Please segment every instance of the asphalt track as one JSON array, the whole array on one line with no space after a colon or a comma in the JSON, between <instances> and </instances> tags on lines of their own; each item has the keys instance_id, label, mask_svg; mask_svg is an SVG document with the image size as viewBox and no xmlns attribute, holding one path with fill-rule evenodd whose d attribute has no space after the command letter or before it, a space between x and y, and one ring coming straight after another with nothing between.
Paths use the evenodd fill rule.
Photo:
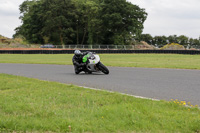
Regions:
<instances>
[{"instance_id":1,"label":"asphalt track","mask_svg":"<svg viewBox=\"0 0 200 133\"><path fill-rule=\"evenodd\" d=\"M171 69L165 69L143 68L128 68L112 67L108 67L110 71L110 75L105 75L100 73L86 74L82 73L75 76L73 66L67 65L55 65L33 64L0 64L0 73L4 73L34 78L51 81L55 81L63 83L72 84L94 88L129 94L131 95L135 95L150 98L167 100L176 99L183 101L190 102L194 105L200 105L200 70L193 70Z\"/></svg>"}]
</instances>

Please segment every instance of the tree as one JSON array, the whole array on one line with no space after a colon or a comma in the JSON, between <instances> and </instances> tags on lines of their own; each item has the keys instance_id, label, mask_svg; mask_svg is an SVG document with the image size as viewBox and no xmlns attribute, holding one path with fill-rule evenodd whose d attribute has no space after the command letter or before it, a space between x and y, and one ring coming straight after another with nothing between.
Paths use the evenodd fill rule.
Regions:
<instances>
[{"instance_id":1,"label":"tree","mask_svg":"<svg viewBox=\"0 0 200 133\"><path fill-rule=\"evenodd\" d=\"M119 39L122 40L121 44L127 44L127 40L130 40L132 36L132 35L137 36L141 34L143 29L143 24L146 19L147 15L147 13L143 10L145 9L140 9L139 7L128 2L125 1L127 0L103 0L103 2L101 4L102 9L101 12L101 18L104 26L103 26L101 34L104 38L103 43L106 44L113 44L117 42L118 42Z\"/></svg>"},{"instance_id":2,"label":"tree","mask_svg":"<svg viewBox=\"0 0 200 133\"><path fill-rule=\"evenodd\" d=\"M41 30L43 26L43 22L40 15L41 15L42 11L40 9L40 1L24 1L20 6L20 13L23 15L19 17L22 20L23 24L15 29L16 32L14 36L13 34L14 37L19 35L23 35L30 43L43 43L43 38L41 32Z\"/></svg>"},{"instance_id":3,"label":"tree","mask_svg":"<svg viewBox=\"0 0 200 133\"><path fill-rule=\"evenodd\" d=\"M157 46L161 47L167 44L167 37L165 36L155 36L153 40L153 44L155 45L159 45Z\"/></svg>"},{"instance_id":4,"label":"tree","mask_svg":"<svg viewBox=\"0 0 200 133\"><path fill-rule=\"evenodd\" d=\"M200 48L200 43L198 39L193 39L193 46L196 48Z\"/></svg>"},{"instance_id":5,"label":"tree","mask_svg":"<svg viewBox=\"0 0 200 133\"><path fill-rule=\"evenodd\" d=\"M140 39L138 40L143 41L147 42L147 43L152 45L153 43L153 37L149 34L141 34Z\"/></svg>"},{"instance_id":6,"label":"tree","mask_svg":"<svg viewBox=\"0 0 200 133\"><path fill-rule=\"evenodd\" d=\"M43 0L44 13L43 14L44 25L42 29L44 37L45 36L51 37L50 38L51 41L55 40L55 38L59 38L59 43L63 45L63 46L66 44L73 43L75 39L74 38L76 33L74 28L76 23L76 14L75 10L76 10L75 6L72 2L71 0Z\"/></svg>"},{"instance_id":7,"label":"tree","mask_svg":"<svg viewBox=\"0 0 200 133\"><path fill-rule=\"evenodd\" d=\"M16 34L13 36L22 35L30 42L33 43L38 43L51 42L55 44L87 44L93 45L96 44L129 44L129 42L133 36L139 36L143 29L143 24L147 17L147 13L142 9L137 6L130 3L125 0L78 0L36 0L28 1L28 0L23 2L20 6L20 11L22 15L20 18L23 23L21 26L16 28Z\"/></svg>"},{"instance_id":8,"label":"tree","mask_svg":"<svg viewBox=\"0 0 200 133\"><path fill-rule=\"evenodd\" d=\"M186 47L188 44L189 38L183 35L182 35L178 37L177 38L178 43Z\"/></svg>"},{"instance_id":9,"label":"tree","mask_svg":"<svg viewBox=\"0 0 200 133\"><path fill-rule=\"evenodd\" d=\"M77 20L77 31L78 39L79 37L83 40L80 41L82 45L83 44L97 44L99 40L99 33L101 21L99 17L99 13L101 8L99 5L99 2L94 0L84 0L86 1L80 0L76 0L76 4L79 14Z\"/></svg>"},{"instance_id":10,"label":"tree","mask_svg":"<svg viewBox=\"0 0 200 133\"><path fill-rule=\"evenodd\" d=\"M177 35L170 35L168 38L168 43L178 43L177 39Z\"/></svg>"}]
</instances>

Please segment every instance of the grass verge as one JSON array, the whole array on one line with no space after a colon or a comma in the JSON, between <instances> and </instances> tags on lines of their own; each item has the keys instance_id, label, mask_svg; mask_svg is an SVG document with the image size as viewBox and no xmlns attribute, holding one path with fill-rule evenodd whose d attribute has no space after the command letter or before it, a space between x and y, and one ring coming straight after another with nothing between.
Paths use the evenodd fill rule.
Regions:
<instances>
[{"instance_id":1,"label":"grass verge","mask_svg":"<svg viewBox=\"0 0 200 133\"><path fill-rule=\"evenodd\" d=\"M173 102L159 101L154 101L145 99L141 99L115 93L86 89L72 85L67 85L54 82L42 81L35 79L9 75L4 74L0 74L0 132L71 132L145 132L199 132L200 130L200 110L196 108L188 108Z\"/></svg>"},{"instance_id":2,"label":"grass verge","mask_svg":"<svg viewBox=\"0 0 200 133\"><path fill-rule=\"evenodd\" d=\"M101 60L106 66L130 67L134 67L153 68L165 68L184 69L199 69L200 71L200 56L198 55L191 55L171 54L100 54ZM0 57L0 63L15 63L36 64L57 64L68 65L72 65L72 54L61 54L57 55L57 54L52 55L50 54L38 54L34 55L18 54L1 54Z\"/></svg>"}]
</instances>

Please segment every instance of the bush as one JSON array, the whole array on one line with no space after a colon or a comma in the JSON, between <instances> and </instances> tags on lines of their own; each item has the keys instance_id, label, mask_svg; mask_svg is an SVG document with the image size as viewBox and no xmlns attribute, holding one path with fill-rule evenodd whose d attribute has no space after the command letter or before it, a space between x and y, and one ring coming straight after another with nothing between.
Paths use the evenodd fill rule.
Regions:
<instances>
[{"instance_id":1,"label":"bush","mask_svg":"<svg viewBox=\"0 0 200 133\"><path fill-rule=\"evenodd\" d=\"M185 50L185 47L177 43L170 43L172 44L168 44L164 46L161 48L159 49L166 50Z\"/></svg>"}]
</instances>

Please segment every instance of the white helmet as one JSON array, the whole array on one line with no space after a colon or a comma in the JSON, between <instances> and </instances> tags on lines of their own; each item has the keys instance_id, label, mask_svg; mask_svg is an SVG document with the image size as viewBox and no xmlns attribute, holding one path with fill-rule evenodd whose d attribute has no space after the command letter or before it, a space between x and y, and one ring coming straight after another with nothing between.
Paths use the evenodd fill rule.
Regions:
<instances>
[{"instance_id":1,"label":"white helmet","mask_svg":"<svg viewBox=\"0 0 200 133\"><path fill-rule=\"evenodd\" d=\"M78 56L81 55L81 51L80 50L76 50L75 49L74 54Z\"/></svg>"}]
</instances>

